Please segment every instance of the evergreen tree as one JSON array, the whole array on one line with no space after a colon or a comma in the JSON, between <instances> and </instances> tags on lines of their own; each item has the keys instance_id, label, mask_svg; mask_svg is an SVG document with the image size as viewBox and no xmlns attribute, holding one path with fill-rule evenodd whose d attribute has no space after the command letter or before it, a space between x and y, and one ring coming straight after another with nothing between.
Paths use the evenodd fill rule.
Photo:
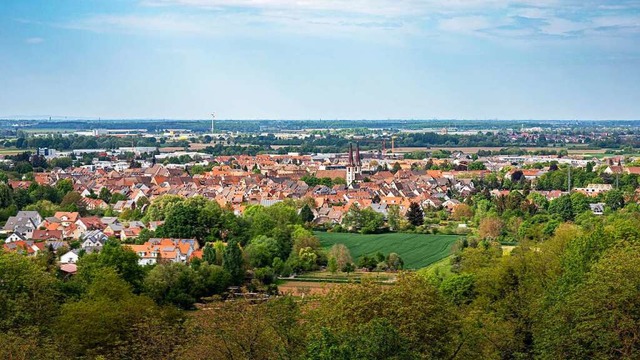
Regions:
<instances>
[{"instance_id":1,"label":"evergreen tree","mask_svg":"<svg viewBox=\"0 0 640 360\"><path fill-rule=\"evenodd\" d=\"M312 211L310 207L306 204L301 208L300 215L300 216L303 222L308 223L313 221L314 220L314 216Z\"/></svg>"},{"instance_id":2,"label":"evergreen tree","mask_svg":"<svg viewBox=\"0 0 640 360\"><path fill-rule=\"evenodd\" d=\"M204 247L203 254L203 260L210 264L216 264L216 251L214 247L210 244L208 244Z\"/></svg>"},{"instance_id":3,"label":"evergreen tree","mask_svg":"<svg viewBox=\"0 0 640 360\"><path fill-rule=\"evenodd\" d=\"M587 173L591 173L593 170L593 164L592 162L588 162L586 166L586 171Z\"/></svg>"},{"instance_id":4,"label":"evergreen tree","mask_svg":"<svg viewBox=\"0 0 640 360\"><path fill-rule=\"evenodd\" d=\"M223 267L231 276L231 283L237 285L241 284L244 279L244 267L242 253L239 245L236 240L232 239L228 243L223 256Z\"/></svg>"},{"instance_id":5,"label":"evergreen tree","mask_svg":"<svg viewBox=\"0 0 640 360\"><path fill-rule=\"evenodd\" d=\"M424 221L424 213L422 209L418 203L412 202L407 212L406 216L408 221L414 226L419 226L423 225Z\"/></svg>"}]
</instances>

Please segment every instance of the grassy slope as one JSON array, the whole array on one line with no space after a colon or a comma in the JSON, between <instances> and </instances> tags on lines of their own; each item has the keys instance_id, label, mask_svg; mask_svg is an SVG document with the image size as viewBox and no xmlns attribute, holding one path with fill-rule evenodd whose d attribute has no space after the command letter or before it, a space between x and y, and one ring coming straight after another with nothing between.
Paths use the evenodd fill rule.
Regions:
<instances>
[{"instance_id":1,"label":"grassy slope","mask_svg":"<svg viewBox=\"0 0 640 360\"><path fill-rule=\"evenodd\" d=\"M352 257L356 260L360 255L374 254L379 251L386 255L390 252L397 252L404 260L406 269L416 269L424 267L436 262L448 256L452 245L459 237L455 235L442 235L408 234L395 233L367 235L343 233L329 233L319 232L315 234L319 237L323 247L328 248L337 243L345 244L350 250Z\"/></svg>"}]
</instances>

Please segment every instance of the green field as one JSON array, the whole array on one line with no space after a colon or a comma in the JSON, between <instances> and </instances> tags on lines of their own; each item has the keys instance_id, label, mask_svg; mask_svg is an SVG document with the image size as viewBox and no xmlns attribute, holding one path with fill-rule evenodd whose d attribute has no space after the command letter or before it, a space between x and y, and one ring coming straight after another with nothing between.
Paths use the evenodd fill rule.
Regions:
<instances>
[{"instance_id":1,"label":"green field","mask_svg":"<svg viewBox=\"0 0 640 360\"><path fill-rule=\"evenodd\" d=\"M33 152L36 150L34 149L21 149L7 148L4 148L0 149L0 155L14 155L28 151Z\"/></svg>"},{"instance_id":2,"label":"green field","mask_svg":"<svg viewBox=\"0 0 640 360\"><path fill-rule=\"evenodd\" d=\"M394 233L365 235L348 233L338 233L316 232L321 242L322 246L328 249L335 244L342 243L348 247L354 260L363 255L373 255L379 251L385 254L392 252L398 253L404 261L406 269L418 269L434 263L450 255L451 246L461 236L453 235L435 235Z\"/></svg>"}]
</instances>

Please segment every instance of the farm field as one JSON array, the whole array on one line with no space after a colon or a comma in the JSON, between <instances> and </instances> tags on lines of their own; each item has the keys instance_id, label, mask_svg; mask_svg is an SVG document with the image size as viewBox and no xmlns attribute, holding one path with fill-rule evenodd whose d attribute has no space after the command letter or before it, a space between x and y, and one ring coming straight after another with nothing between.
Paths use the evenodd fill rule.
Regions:
<instances>
[{"instance_id":1,"label":"farm field","mask_svg":"<svg viewBox=\"0 0 640 360\"><path fill-rule=\"evenodd\" d=\"M486 147L488 146L470 147L458 147L433 146L429 147L396 147L395 151L399 153L405 153L422 150L423 151L448 150L449 151L461 151L465 153L476 153L480 150L495 151L499 150L503 148L510 148L510 146ZM556 147L517 147L526 151L549 150L561 150L566 148Z\"/></svg>"},{"instance_id":2,"label":"farm field","mask_svg":"<svg viewBox=\"0 0 640 360\"><path fill-rule=\"evenodd\" d=\"M309 282L299 281L301 282L293 281L287 281L278 285L278 288L281 293L296 296L321 295L325 294L332 288L341 284L331 283Z\"/></svg>"},{"instance_id":3,"label":"farm field","mask_svg":"<svg viewBox=\"0 0 640 360\"><path fill-rule=\"evenodd\" d=\"M461 151L467 153L476 153L480 150L495 151L505 148L519 148L528 151L551 150L567 150L570 155L601 156L605 156L606 149L582 149L576 146L568 149L567 147L515 147L509 146L487 147L451 147L433 146L431 147L398 147L394 150L399 153L406 153L419 150L426 151L444 150L453 151Z\"/></svg>"},{"instance_id":4,"label":"farm field","mask_svg":"<svg viewBox=\"0 0 640 360\"><path fill-rule=\"evenodd\" d=\"M358 270L352 273L348 274L341 272L333 273L326 271L317 271L303 274L294 278L280 278L278 286L279 290L283 293L290 294L295 296L324 294L334 287L350 283L358 283L364 280L368 280L383 284L392 284L396 281L397 273L377 272L370 272Z\"/></svg>"},{"instance_id":5,"label":"farm field","mask_svg":"<svg viewBox=\"0 0 640 360\"><path fill-rule=\"evenodd\" d=\"M341 233L315 232L318 237L323 247L328 249L335 244L342 243L348 247L355 262L361 255L372 255L379 251L385 254L392 252L398 253L405 262L405 269L419 269L430 265L450 255L451 247L460 236L456 235L438 235L394 233L362 235L363 234Z\"/></svg>"},{"instance_id":6,"label":"farm field","mask_svg":"<svg viewBox=\"0 0 640 360\"><path fill-rule=\"evenodd\" d=\"M418 273L425 276L432 275L445 278L450 276L454 273L451 272L451 255L438 261L426 267L419 270Z\"/></svg>"},{"instance_id":7,"label":"farm field","mask_svg":"<svg viewBox=\"0 0 640 360\"><path fill-rule=\"evenodd\" d=\"M20 149L6 148L2 148L4 149L0 149L0 155L14 155L22 153L28 151L33 152L36 150L34 149Z\"/></svg>"}]
</instances>

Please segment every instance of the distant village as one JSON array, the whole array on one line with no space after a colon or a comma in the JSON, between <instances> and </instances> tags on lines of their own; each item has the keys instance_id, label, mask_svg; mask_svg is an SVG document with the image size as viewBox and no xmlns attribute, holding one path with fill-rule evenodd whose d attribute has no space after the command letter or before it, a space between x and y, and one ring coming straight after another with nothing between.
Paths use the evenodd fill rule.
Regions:
<instances>
[{"instance_id":1,"label":"distant village","mask_svg":"<svg viewBox=\"0 0 640 360\"><path fill-rule=\"evenodd\" d=\"M398 153L361 152L357 144L351 144L347 153L308 155L292 153L286 155L218 156L194 152L176 152L172 156L188 155L193 161L182 164L161 164L168 154L157 154L155 147L119 149L115 151L91 150L73 150L78 154L92 154L96 156L92 164L64 169L58 168L35 174L33 180L9 180L8 185L14 189L27 189L34 183L53 186L61 180L70 179L74 191L81 195L86 210L111 210L114 216L82 216L77 212L57 212L52 216L43 218L38 212L22 210L7 220L0 233L5 237L4 250L34 255L47 248L58 253L62 269L71 273L75 271L75 263L81 254L99 251L110 236L125 242L138 237L143 229L154 230L163 222L124 221L117 214L137 210L143 213L151 201L163 195L175 195L187 198L198 195L210 199L240 215L248 205L270 206L288 199L313 199L313 226L330 227L341 223L348 210L355 205L362 209L369 208L386 217L390 206L398 206L401 215L407 211L411 203L417 203L424 209L440 209L451 213L468 197L476 192L476 182L497 171L512 177L514 172L532 183L549 171L549 167L530 167L529 164L565 164L573 168L598 167L605 173L613 175L629 174L640 175L640 167L623 166L623 157L615 156L607 158L547 155L541 156L491 156L473 159L473 155L454 150L448 158L405 159ZM141 245L127 245L138 254L140 265L154 264L159 261L187 262L194 257L203 257L195 239L167 239L153 238ZM613 189L613 184L589 184L583 187L542 191L531 189L549 200L558 198L570 190L594 197ZM135 164L117 159L125 151L137 155L156 154ZM120 200L111 205L97 197L104 188L111 194L120 194ZM69 155L39 148L38 154L49 159ZM603 214L604 203L592 203L591 208L594 214ZM491 189L491 196L509 195L510 190ZM197 165L211 170L194 174L189 170ZM452 170L424 170L428 163L431 168L446 167ZM481 163L482 170L470 170L472 163Z\"/></svg>"}]
</instances>

